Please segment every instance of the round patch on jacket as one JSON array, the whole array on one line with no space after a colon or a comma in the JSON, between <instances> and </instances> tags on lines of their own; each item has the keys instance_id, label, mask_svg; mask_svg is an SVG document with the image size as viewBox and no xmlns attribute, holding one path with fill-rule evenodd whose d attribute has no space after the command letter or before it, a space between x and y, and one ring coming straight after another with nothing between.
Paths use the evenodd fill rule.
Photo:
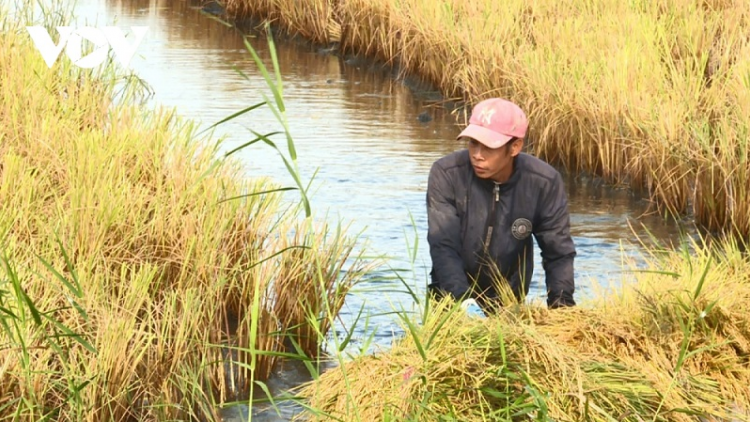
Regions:
<instances>
[{"instance_id":1,"label":"round patch on jacket","mask_svg":"<svg viewBox=\"0 0 750 422\"><path fill-rule=\"evenodd\" d=\"M532 231L532 226L531 222L527 219L523 218L519 218L514 221L511 228L512 234L516 239L521 240L528 238Z\"/></svg>"}]
</instances>

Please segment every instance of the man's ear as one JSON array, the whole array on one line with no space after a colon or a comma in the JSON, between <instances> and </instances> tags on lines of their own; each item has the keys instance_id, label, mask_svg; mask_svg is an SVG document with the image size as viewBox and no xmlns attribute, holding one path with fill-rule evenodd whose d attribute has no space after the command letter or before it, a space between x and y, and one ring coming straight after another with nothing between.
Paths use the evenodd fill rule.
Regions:
<instances>
[{"instance_id":1,"label":"man's ear","mask_svg":"<svg viewBox=\"0 0 750 422\"><path fill-rule=\"evenodd\" d=\"M511 146L511 154L514 158L516 156L522 151L524 143L524 139L523 138L519 138L514 140Z\"/></svg>"}]
</instances>

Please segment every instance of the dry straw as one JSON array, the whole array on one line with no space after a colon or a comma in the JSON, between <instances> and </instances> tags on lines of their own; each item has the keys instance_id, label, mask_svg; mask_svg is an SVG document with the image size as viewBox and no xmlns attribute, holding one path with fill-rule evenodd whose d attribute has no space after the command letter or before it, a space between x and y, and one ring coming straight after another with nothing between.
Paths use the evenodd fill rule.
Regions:
<instances>
[{"instance_id":1,"label":"dry straw","mask_svg":"<svg viewBox=\"0 0 750 422\"><path fill-rule=\"evenodd\" d=\"M390 351L360 358L328 372L303 389L313 420L369 421L374 420L434 421L439 420L544 420L567 421L694 421L700 416L707 420L749 420L750 386L750 325L748 304L750 299L750 263L735 245L704 249L695 256L672 252L663 257L650 257L649 271L636 273L636 281L593 303L570 309L549 310L540 306L508 306L497 316L487 319L472 319L445 302L429 313L419 328L395 343Z\"/></svg>"}]
</instances>

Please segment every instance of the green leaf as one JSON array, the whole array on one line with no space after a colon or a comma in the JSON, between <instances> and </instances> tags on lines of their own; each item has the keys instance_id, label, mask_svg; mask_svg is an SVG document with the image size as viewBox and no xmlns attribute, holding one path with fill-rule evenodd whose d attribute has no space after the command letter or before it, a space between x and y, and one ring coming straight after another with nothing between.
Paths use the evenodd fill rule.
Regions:
<instances>
[{"instance_id":1,"label":"green leaf","mask_svg":"<svg viewBox=\"0 0 750 422\"><path fill-rule=\"evenodd\" d=\"M289 162L279 150L273 141L272 141L265 136L258 133L254 131L251 132L262 139L265 143L273 148L278 152L282 159L289 173L299 188L302 198L305 211L306 217L311 217L311 211L309 201L300 178L296 171Z\"/></svg>"},{"instance_id":2,"label":"green leaf","mask_svg":"<svg viewBox=\"0 0 750 422\"><path fill-rule=\"evenodd\" d=\"M269 74L267 69L258 55L252 46L246 39L242 39L246 47L246 48L250 53L258 68L265 80L267 85L271 90L274 96L276 104L283 104L281 94L274 83Z\"/></svg>"},{"instance_id":3,"label":"green leaf","mask_svg":"<svg viewBox=\"0 0 750 422\"><path fill-rule=\"evenodd\" d=\"M697 299L698 296L701 292L707 276L710 266L711 262L710 258L707 262L703 272L694 292L693 296L693 300Z\"/></svg>"},{"instance_id":4,"label":"green leaf","mask_svg":"<svg viewBox=\"0 0 750 422\"><path fill-rule=\"evenodd\" d=\"M63 335L50 336L54 338L65 337L69 337L71 338L82 346L87 350L95 354L97 353L96 349L80 335L76 333L66 326L53 318L45 315L45 318L61 331L65 334Z\"/></svg>"},{"instance_id":5,"label":"green leaf","mask_svg":"<svg viewBox=\"0 0 750 422\"><path fill-rule=\"evenodd\" d=\"M238 117L258 108L266 104L266 100L262 102L258 103L250 106L237 112L236 112L209 126L205 129L199 132L197 135L200 135L224 123L232 120ZM247 78L247 76L244 77Z\"/></svg>"},{"instance_id":6,"label":"green leaf","mask_svg":"<svg viewBox=\"0 0 750 422\"><path fill-rule=\"evenodd\" d=\"M282 132L275 131L261 136L264 136L262 137L257 137L252 140L245 143L233 149L225 154L225 158L241 150L258 142L263 140L263 137L267 138L274 135L282 133Z\"/></svg>"},{"instance_id":7,"label":"green leaf","mask_svg":"<svg viewBox=\"0 0 750 422\"><path fill-rule=\"evenodd\" d=\"M399 313L398 315L401 320L406 324L409 331L420 355L425 362L427 358L425 349L419 340L418 331L416 327L412 322L408 316L403 313Z\"/></svg>"},{"instance_id":8,"label":"green leaf","mask_svg":"<svg viewBox=\"0 0 750 422\"><path fill-rule=\"evenodd\" d=\"M255 192L248 194L241 195L228 198L222 200L217 203L221 203L233 200L261 195L266 194L294 190L299 190L295 187L284 187L282 188L272 189L263 191Z\"/></svg>"}]
</instances>

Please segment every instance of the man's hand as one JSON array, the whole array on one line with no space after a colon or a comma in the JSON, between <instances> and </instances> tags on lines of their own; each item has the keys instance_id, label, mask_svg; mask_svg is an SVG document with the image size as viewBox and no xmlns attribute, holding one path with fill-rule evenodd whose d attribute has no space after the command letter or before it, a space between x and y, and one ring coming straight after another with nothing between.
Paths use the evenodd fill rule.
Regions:
<instances>
[{"instance_id":1,"label":"man's hand","mask_svg":"<svg viewBox=\"0 0 750 422\"><path fill-rule=\"evenodd\" d=\"M485 314L474 299L465 299L461 304L462 310L466 312L468 316L479 317L485 317Z\"/></svg>"}]
</instances>

